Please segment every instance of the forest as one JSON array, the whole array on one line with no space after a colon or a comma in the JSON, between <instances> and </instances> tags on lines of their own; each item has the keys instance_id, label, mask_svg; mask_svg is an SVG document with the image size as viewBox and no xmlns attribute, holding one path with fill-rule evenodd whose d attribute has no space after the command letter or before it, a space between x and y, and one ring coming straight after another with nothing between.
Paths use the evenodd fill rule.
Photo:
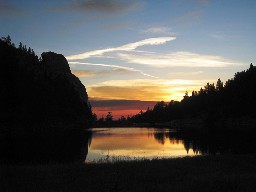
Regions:
<instances>
[{"instance_id":1,"label":"forest","mask_svg":"<svg viewBox=\"0 0 256 192\"><path fill-rule=\"evenodd\" d=\"M114 122L111 112L108 113L105 118L103 117L97 119L93 113L94 121L94 126L98 127L111 126L132 126L136 125L141 126L145 125L150 126L162 125L163 126L172 126L174 121L175 122L182 120L192 123L192 126L197 126L196 123L206 128L223 128L227 127L240 128L246 127L246 129L255 128L256 124L256 102L255 98L256 92L256 67L251 63L248 69L240 72L237 72L232 79L227 80L224 84L219 78L216 83L208 83L203 87L196 91L192 91L191 96L186 92L181 101L170 101L169 103L164 101L157 102L151 110L149 106L145 112L141 111L137 114L126 118L123 116Z\"/></svg>"},{"instance_id":2,"label":"forest","mask_svg":"<svg viewBox=\"0 0 256 192\"><path fill-rule=\"evenodd\" d=\"M157 123L170 122L179 119L197 119L202 120L205 126L224 126L230 121L241 121L245 122L250 126L255 126L254 121L256 117L256 102L255 98L256 92L256 68L252 63L246 71L238 72L234 75L234 78L227 80L224 84L219 78L216 84L212 83L207 83L204 87L197 91L193 91L191 96L189 96L187 91L181 101L171 101L167 103L163 101L157 103L152 110L148 108L146 112L141 112L128 120L135 123Z\"/></svg>"}]
</instances>

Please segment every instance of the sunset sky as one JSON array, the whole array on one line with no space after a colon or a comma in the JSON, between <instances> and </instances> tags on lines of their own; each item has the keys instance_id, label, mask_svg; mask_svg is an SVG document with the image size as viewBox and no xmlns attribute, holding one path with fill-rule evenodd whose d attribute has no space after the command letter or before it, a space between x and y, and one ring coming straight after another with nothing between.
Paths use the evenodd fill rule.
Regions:
<instances>
[{"instance_id":1,"label":"sunset sky","mask_svg":"<svg viewBox=\"0 0 256 192\"><path fill-rule=\"evenodd\" d=\"M48 0L37 1L31 0L0 0L0 37L10 35L16 46L20 42L34 49L37 55L47 51L51 51L63 54L67 59L74 74L79 77L86 88L94 110L99 116L104 115L110 110L115 117L131 115L154 105L156 101L180 100L186 91L198 90L208 82L215 83L219 77L224 82L232 77L237 72L247 69L250 63L256 64L256 0L169 0L146 0L142 1L128 0L60 0L56 1Z\"/></svg>"}]
</instances>

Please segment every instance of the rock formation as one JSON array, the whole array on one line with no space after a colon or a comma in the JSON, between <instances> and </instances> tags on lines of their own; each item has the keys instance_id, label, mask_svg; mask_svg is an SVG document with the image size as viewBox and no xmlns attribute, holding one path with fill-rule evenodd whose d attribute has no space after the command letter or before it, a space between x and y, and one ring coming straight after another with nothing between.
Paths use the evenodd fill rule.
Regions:
<instances>
[{"instance_id":1,"label":"rock formation","mask_svg":"<svg viewBox=\"0 0 256 192\"><path fill-rule=\"evenodd\" d=\"M76 76L71 73L68 63L63 55L50 52L42 53L42 60L39 60L31 48L28 49L20 44L18 49L11 42L10 38L2 38L0 41L0 155L0 163L30 163L67 162L80 160L83 161L86 157L88 138L86 134L81 134L84 129L90 124L92 114L85 87ZM81 154L81 148L83 149Z\"/></svg>"},{"instance_id":2,"label":"rock formation","mask_svg":"<svg viewBox=\"0 0 256 192\"><path fill-rule=\"evenodd\" d=\"M67 60L63 55L50 52L41 53L42 58L41 62L35 54L30 52L25 48L17 48L1 40L0 43L0 49L1 53L0 57L1 65L1 70L0 84L1 90L4 94L0 95L0 105L2 105L0 111L0 122L11 123L38 124L42 123L51 125L58 124L56 125L79 124L88 125L91 117L91 109L88 103L88 96L85 87L77 77L71 73Z\"/></svg>"},{"instance_id":3,"label":"rock formation","mask_svg":"<svg viewBox=\"0 0 256 192\"><path fill-rule=\"evenodd\" d=\"M57 54L53 52L45 52L41 54L42 60L42 64L44 69L51 72L56 73L63 73L61 74L67 73L71 74L71 71L69 67L68 63L65 57L61 54Z\"/></svg>"}]
</instances>

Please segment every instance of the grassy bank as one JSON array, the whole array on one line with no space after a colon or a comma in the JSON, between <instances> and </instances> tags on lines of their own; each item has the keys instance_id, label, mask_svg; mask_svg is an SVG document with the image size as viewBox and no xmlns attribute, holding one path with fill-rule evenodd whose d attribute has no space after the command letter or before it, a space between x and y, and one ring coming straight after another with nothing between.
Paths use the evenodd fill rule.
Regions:
<instances>
[{"instance_id":1,"label":"grassy bank","mask_svg":"<svg viewBox=\"0 0 256 192\"><path fill-rule=\"evenodd\" d=\"M0 170L0 191L6 192L15 191L48 191L46 192L55 191L73 191L71 192L86 191L226 191L256 191L256 155L231 155L227 156L210 156L162 160L123 162L94 164L46 165L13 165L5 166L1 165Z\"/></svg>"}]
</instances>

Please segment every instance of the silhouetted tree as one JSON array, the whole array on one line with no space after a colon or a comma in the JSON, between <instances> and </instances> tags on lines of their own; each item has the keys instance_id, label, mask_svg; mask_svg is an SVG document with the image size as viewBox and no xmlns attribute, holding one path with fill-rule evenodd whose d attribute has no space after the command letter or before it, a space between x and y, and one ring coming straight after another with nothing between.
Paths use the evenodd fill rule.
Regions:
<instances>
[{"instance_id":1,"label":"silhouetted tree","mask_svg":"<svg viewBox=\"0 0 256 192\"><path fill-rule=\"evenodd\" d=\"M216 90L218 91L222 91L223 89L223 83L220 79L220 77L217 81L216 86Z\"/></svg>"},{"instance_id":2,"label":"silhouetted tree","mask_svg":"<svg viewBox=\"0 0 256 192\"><path fill-rule=\"evenodd\" d=\"M12 45L11 38L9 35L7 37L3 37L1 38L3 42L7 43L7 45L11 46Z\"/></svg>"},{"instance_id":3,"label":"silhouetted tree","mask_svg":"<svg viewBox=\"0 0 256 192\"><path fill-rule=\"evenodd\" d=\"M253 70L253 64L251 62L249 69L249 70Z\"/></svg>"},{"instance_id":4,"label":"silhouetted tree","mask_svg":"<svg viewBox=\"0 0 256 192\"><path fill-rule=\"evenodd\" d=\"M21 42L20 41L18 49L21 50L23 49L23 46Z\"/></svg>"},{"instance_id":5,"label":"silhouetted tree","mask_svg":"<svg viewBox=\"0 0 256 192\"><path fill-rule=\"evenodd\" d=\"M109 113L107 114L105 120L108 125L109 127L113 121L113 117L111 112L107 112Z\"/></svg>"},{"instance_id":6,"label":"silhouetted tree","mask_svg":"<svg viewBox=\"0 0 256 192\"><path fill-rule=\"evenodd\" d=\"M30 47L28 49L28 53L31 54L32 54L32 51Z\"/></svg>"},{"instance_id":7,"label":"silhouetted tree","mask_svg":"<svg viewBox=\"0 0 256 192\"><path fill-rule=\"evenodd\" d=\"M186 90L184 97L183 95L183 100L185 100L189 98L188 93Z\"/></svg>"},{"instance_id":8,"label":"silhouetted tree","mask_svg":"<svg viewBox=\"0 0 256 192\"><path fill-rule=\"evenodd\" d=\"M122 117L121 115L120 120L122 122L126 121L126 119L123 115Z\"/></svg>"}]
</instances>

